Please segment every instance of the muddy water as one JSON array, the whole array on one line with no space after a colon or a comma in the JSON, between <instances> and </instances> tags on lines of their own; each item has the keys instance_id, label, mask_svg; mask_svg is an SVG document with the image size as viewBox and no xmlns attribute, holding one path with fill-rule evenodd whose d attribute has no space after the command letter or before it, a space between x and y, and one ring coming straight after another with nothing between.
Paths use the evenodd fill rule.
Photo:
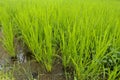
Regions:
<instances>
[{"instance_id":1,"label":"muddy water","mask_svg":"<svg viewBox=\"0 0 120 80\"><path fill-rule=\"evenodd\" d=\"M40 63L36 62L34 58L29 58L31 57L25 54L29 52L27 52L22 48L24 48L22 44L23 43L20 43L16 40L15 39L16 53L17 53L16 58L11 58L11 55L10 57L6 51L5 51L1 42L0 43L0 70L7 72L12 70L13 72L13 74L16 80L66 80L65 77L61 61L57 59L57 61L56 59L53 65L52 71L48 73L44 67L44 65L43 67ZM0 31L0 38L2 37L2 33Z\"/></svg>"}]
</instances>

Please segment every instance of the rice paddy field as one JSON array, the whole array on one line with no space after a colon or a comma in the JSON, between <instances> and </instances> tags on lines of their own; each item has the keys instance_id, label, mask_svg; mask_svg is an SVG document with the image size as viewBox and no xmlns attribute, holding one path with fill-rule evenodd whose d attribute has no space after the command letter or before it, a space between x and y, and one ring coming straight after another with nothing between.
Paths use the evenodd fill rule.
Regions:
<instances>
[{"instance_id":1,"label":"rice paddy field","mask_svg":"<svg viewBox=\"0 0 120 80\"><path fill-rule=\"evenodd\" d=\"M120 80L120 0L0 0L0 80Z\"/></svg>"}]
</instances>

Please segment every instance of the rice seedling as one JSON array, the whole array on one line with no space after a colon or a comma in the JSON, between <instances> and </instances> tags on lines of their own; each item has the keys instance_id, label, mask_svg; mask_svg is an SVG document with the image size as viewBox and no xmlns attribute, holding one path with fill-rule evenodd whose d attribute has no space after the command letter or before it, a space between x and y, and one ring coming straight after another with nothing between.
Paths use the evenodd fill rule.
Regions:
<instances>
[{"instance_id":1,"label":"rice seedling","mask_svg":"<svg viewBox=\"0 0 120 80\"><path fill-rule=\"evenodd\" d=\"M2 39L4 48L6 49L11 56L15 56L14 43L14 38L13 27L13 23L11 18L10 20L10 15L7 14L7 10L6 12L3 8L3 10L0 11L2 11L0 17L1 24L2 26L3 38Z\"/></svg>"},{"instance_id":2,"label":"rice seedling","mask_svg":"<svg viewBox=\"0 0 120 80\"><path fill-rule=\"evenodd\" d=\"M52 27L49 25L47 20L45 19L46 15L45 18L44 15L44 13L39 14L36 12L34 12L34 8L35 6L33 3L34 7L30 10L29 14L28 11L29 7L25 8L25 10L21 12L20 9L22 10L22 8L19 8L18 12L19 13L15 15L15 21L16 19L15 23L17 24L18 28L20 31L22 35L23 39L23 40L25 43L29 48L32 52L35 58L38 62L42 62L45 66L47 70L47 71L51 71L53 51L52 53L52 39L51 41L52 35ZM33 15L34 13L34 17ZM44 18L43 18L41 17L44 17Z\"/></svg>"},{"instance_id":3,"label":"rice seedling","mask_svg":"<svg viewBox=\"0 0 120 80\"><path fill-rule=\"evenodd\" d=\"M15 80L12 74L10 73L12 72L5 73L1 71L0 72L0 76L1 74L0 79L3 80Z\"/></svg>"}]
</instances>

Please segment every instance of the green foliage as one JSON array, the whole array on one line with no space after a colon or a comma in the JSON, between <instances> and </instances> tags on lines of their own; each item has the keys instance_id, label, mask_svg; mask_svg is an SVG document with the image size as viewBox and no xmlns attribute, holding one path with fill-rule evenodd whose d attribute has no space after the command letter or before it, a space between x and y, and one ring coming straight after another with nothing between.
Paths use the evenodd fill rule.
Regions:
<instances>
[{"instance_id":1,"label":"green foliage","mask_svg":"<svg viewBox=\"0 0 120 80\"><path fill-rule=\"evenodd\" d=\"M11 56L15 56L14 43L14 39L13 26L13 22L11 17L9 16L12 16L8 14L8 12L3 9L4 10L0 10L2 11L0 17L1 27L2 25L3 38L2 37L3 43L5 45L3 45L8 52L9 52ZM6 9L7 9L7 8L6 7Z\"/></svg>"},{"instance_id":2,"label":"green foliage","mask_svg":"<svg viewBox=\"0 0 120 80\"><path fill-rule=\"evenodd\" d=\"M6 73L2 71L0 71L0 80L15 80L11 72Z\"/></svg>"},{"instance_id":3,"label":"green foliage","mask_svg":"<svg viewBox=\"0 0 120 80\"><path fill-rule=\"evenodd\" d=\"M108 80L112 80L119 79L118 75L120 75L119 71L120 63L120 28L119 29L120 23L120 8L119 6L120 2L116 0L117 1L110 1L106 0L102 1L98 0L65 0L67 1L61 0L46 0L48 1L40 0L26 0L16 1L18 0L8 1L6 0L6 3L1 1L0 5L1 4L5 4L0 6L0 12L3 14L0 14L0 22L2 25L4 37L4 41L6 49L8 50L10 54L15 55L13 41L15 33L21 33L22 37L22 39L32 52L34 56L37 61L42 63L46 67L47 71L51 71L53 62L53 59L56 55L61 57L63 66L66 68L70 66L74 69L74 76L75 80L102 80L107 78ZM18 27L16 28L21 32L14 32L14 27Z\"/></svg>"}]
</instances>

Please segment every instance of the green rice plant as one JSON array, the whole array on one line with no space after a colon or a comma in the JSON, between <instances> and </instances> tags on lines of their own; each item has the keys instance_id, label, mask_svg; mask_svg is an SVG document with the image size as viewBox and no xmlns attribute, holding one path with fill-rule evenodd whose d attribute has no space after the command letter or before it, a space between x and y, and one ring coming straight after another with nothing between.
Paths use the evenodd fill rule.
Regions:
<instances>
[{"instance_id":1,"label":"green rice plant","mask_svg":"<svg viewBox=\"0 0 120 80\"><path fill-rule=\"evenodd\" d=\"M15 20L16 20L15 22L18 26L18 28L21 32L23 39L23 40L25 43L29 48L32 52L35 58L38 62L42 62L45 66L47 70L47 71L51 71L52 65L52 58L53 54L52 49L52 27L48 24L50 23L46 23L48 22L45 18L47 17L45 16L44 18L44 14L47 14L42 12L43 13L39 14L33 10L37 10L34 8L35 6L33 7L29 13L28 13L27 9L29 9L29 4L28 7L26 7L24 11L20 12L19 13L20 9L22 10L22 8L20 8L19 7L18 14L15 15ZM39 7L37 8L42 8L40 7ZM34 16L32 15L35 14ZM32 12L33 11L35 12Z\"/></svg>"},{"instance_id":2,"label":"green rice plant","mask_svg":"<svg viewBox=\"0 0 120 80\"><path fill-rule=\"evenodd\" d=\"M6 10L3 8L2 9L4 10L1 10L2 12L0 16L1 23L2 27L2 31L3 37L2 39L4 48L6 49L11 56L15 56L14 43L14 38L13 27L13 23L11 18L10 20L10 15L8 15Z\"/></svg>"},{"instance_id":3,"label":"green rice plant","mask_svg":"<svg viewBox=\"0 0 120 80\"><path fill-rule=\"evenodd\" d=\"M5 73L1 71L0 72L0 80L15 80L15 78L14 78L12 74L11 76L11 72Z\"/></svg>"},{"instance_id":4,"label":"green rice plant","mask_svg":"<svg viewBox=\"0 0 120 80\"><path fill-rule=\"evenodd\" d=\"M119 79L120 74L119 69L120 67L119 66L115 66L113 71L110 71L110 68L108 73L109 75L108 80L112 80Z\"/></svg>"},{"instance_id":5,"label":"green rice plant","mask_svg":"<svg viewBox=\"0 0 120 80\"><path fill-rule=\"evenodd\" d=\"M79 13L81 17L77 16L77 18L79 18L80 22L76 25L80 27L76 29L76 26L70 26L69 27L70 23L68 25L64 25L67 26L66 33L65 32L65 28L62 32L61 30L61 36L62 42L61 46L63 55L63 62L64 66L69 65L70 67L71 62L71 58L73 63L74 64L78 80L91 79L94 77L94 79L98 79L99 74L101 70L101 64L99 64L104 57L106 55L110 53L106 53L108 47L111 43L113 39L114 31L112 34L111 29L112 29L116 31L117 30L112 28L113 26L119 28L113 24L116 24L116 22L113 18L113 15L115 19L116 18L115 13L109 12L110 9L108 8L107 10L107 6L99 4L99 7L94 4L93 7L91 4L87 5L87 4L84 6L82 6L82 12ZM71 29L69 28L73 28L73 32L69 30ZM76 34L78 34L79 34L79 36L78 38ZM76 22L72 22L75 24L76 24ZM79 30L79 32L77 33L77 30ZM95 7L95 9L93 8ZM87 8L87 12L86 10ZM65 17L64 19L66 19ZM76 21L75 19L74 21ZM65 23L67 24L67 22ZM93 10L94 9L94 12ZM65 36L66 35L68 36ZM80 46L77 46L78 45Z\"/></svg>"}]
</instances>

